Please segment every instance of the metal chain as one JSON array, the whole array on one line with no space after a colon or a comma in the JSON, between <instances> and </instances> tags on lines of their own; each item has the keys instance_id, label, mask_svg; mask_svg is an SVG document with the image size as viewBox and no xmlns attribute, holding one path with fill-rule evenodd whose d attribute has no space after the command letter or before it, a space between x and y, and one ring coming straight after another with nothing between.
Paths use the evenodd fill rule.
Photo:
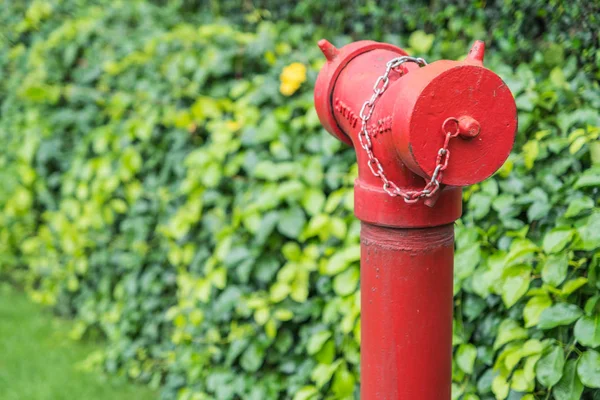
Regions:
<instances>
[{"instance_id":1,"label":"metal chain","mask_svg":"<svg viewBox=\"0 0 600 400\"><path fill-rule=\"evenodd\" d=\"M392 197L401 196L406 203L416 203L422 198L428 198L432 196L439 190L442 178L443 171L447 168L450 155L448 147L450 139L458 135L458 120L455 118L448 118L442 125L446 135L443 147L438 150L435 169L430 179L423 189L414 191L400 189L397 185L388 179L379 160L374 154L372 148L372 141L368 131L367 124L373 113L377 101L386 90L390 82L389 75L401 65L407 62L413 62L421 66L427 65L426 61L422 58L418 58L407 56L403 56L390 60L386 65L386 70L384 74L377 79L374 85L372 97L364 103L360 111L360 118L362 122L361 129L358 135L361 146L365 151L369 159L368 165L374 176L379 177L383 182L383 190ZM448 130L448 122L456 122L456 130L453 132Z\"/></svg>"}]
</instances>

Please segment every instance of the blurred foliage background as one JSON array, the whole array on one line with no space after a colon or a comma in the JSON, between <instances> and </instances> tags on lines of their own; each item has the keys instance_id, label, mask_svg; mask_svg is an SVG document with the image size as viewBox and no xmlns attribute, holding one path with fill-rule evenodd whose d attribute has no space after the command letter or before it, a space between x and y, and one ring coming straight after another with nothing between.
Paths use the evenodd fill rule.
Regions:
<instances>
[{"instance_id":1,"label":"blurred foliage background","mask_svg":"<svg viewBox=\"0 0 600 400\"><path fill-rule=\"evenodd\" d=\"M37 0L4 2L0 10L0 278L24 288L33 299L76 321L70 337L105 336L106 348L90 356L86 364L160 388L163 399L348 399L359 397L359 224L352 214L352 183L356 175L355 154L322 130L311 101L315 77L324 60L315 43L324 36L339 46L360 38L392 42L430 60L464 57L473 39L484 39L489 47L485 63L505 80L518 100L519 132L513 154L495 177L465 190L465 213L456 230L454 399L600 399L600 205L600 98L599 5L591 1L407 1L242 1Z\"/></svg>"}]
</instances>

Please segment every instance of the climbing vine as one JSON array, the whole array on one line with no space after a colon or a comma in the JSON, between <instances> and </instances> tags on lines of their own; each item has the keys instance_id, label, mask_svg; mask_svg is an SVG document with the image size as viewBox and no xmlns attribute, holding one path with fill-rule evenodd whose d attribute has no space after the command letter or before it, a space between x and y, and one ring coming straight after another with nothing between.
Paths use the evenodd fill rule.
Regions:
<instances>
[{"instance_id":1,"label":"climbing vine","mask_svg":"<svg viewBox=\"0 0 600 400\"><path fill-rule=\"evenodd\" d=\"M0 276L25 289L33 299L77 321L71 337L105 336L106 349L91 356L84 365L121 374L159 388L164 399L342 399L358 397L360 334L359 269L359 225L352 213L353 183L356 173L354 152L324 132L313 108L312 92L316 75L324 60L315 42L326 34L338 47L360 36L390 41L431 60L464 56L470 40L485 37L486 25L515 5L509 2L490 11L482 5L472 6L464 19L455 5L428 16L441 27L434 37L429 26L412 19L428 10L424 5L398 2L416 12L389 14L405 24L372 34L342 23L346 37L317 24L297 24L298 14L313 15L314 2L302 1L290 15L243 9L229 19L206 18L209 13L226 13L214 5L200 12L193 2L40 0L10 3L0 13L4 33L0 42ZM456 229L453 398L460 399L595 399L600 397L600 255L600 208L597 201L600 184L600 94L593 64L582 68L580 55L553 40L555 31L533 38L508 29L490 41L486 64L504 79L518 100L519 131L513 154L494 178L464 190L465 212ZM594 40L581 36L587 61ZM382 9L370 3L367 11L375 18Z\"/></svg>"}]
</instances>

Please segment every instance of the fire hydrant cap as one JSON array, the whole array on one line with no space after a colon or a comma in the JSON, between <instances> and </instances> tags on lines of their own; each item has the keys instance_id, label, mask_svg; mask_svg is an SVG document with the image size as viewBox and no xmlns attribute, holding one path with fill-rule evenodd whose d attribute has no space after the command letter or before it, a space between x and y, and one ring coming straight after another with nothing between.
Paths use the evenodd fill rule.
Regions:
<instances>
[{"instance_id":1,"label":"fire hydrant cap","mask_svg":"<svg viewBox=\"0 0 600 400\"><path fill-rule=\"evenodd\" d=\"M448 166L443 175L442 183L453 186L465 186L481 182L498 170L508 157L514 142L517 126L517 112L514 99L509 89L499 76L476 62L437 61L420 70L411 72L411 78L399 82L393 122L395 134L394 138L399 154L408 167L416 173L426 178L432 176L436 165L436 157L445 140L445 130L460 129L462 135L451 140L448 149L450 153ZM442 125L450 118L455 121L455 125Z\"/></svg>"}]
</instances>

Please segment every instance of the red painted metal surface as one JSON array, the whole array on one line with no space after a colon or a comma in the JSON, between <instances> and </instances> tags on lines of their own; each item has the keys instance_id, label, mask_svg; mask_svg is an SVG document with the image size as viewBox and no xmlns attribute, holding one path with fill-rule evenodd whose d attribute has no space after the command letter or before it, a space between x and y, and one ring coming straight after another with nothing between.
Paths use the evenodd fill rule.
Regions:
<instances>
[{"instance_id":1,"label":"red painted metal surface","mask_svg":"<svg viewBox=\"0 0 600 400\"><path fill-rule=\"evenodd\" d=\"M363 223L361 237L361 399L410 400L450 400L451 379L453 268L453 225L419 229L402 229L386 228Z\"/></svg>"},{"instance_id":2,"label":"red painted metal surface","mask_svg":"<svg viewBox=\"0 0 600 400\"><path fill-rule=\"evenodd\" d=\"M501 78L478 63L468 59L467 62L437 61L424 68L412 72L396 86L395 94L397 98L394 108L392 127L396 149L409 168L424 177L431 176L435 163L436 152L444 142L444 137L440 132L441 125L447 118L468 119L479 125L479 134L471 138L458 138L450 143L451 156L449 165L443 176L444 183L448 185L465 186L477 183L486 179L502 166L509 154L514 142L517 120L517 111L512 94Z\"/></svg>"},{"instance_id":3,"label":"red painted metal surface","mask_svg":"<svg viewBox=\"0 0 600 400\"><path fill-rule=\"evenodd\" d=\"M320 72L315 85L314 97L316 110L322 124L328 132L347 144L352 145L352 141L350 139L339 126L334 115L334 105L331 99L331 95L341 72L348 64L352 60L359 55L375 50L382 51L393 56L408 55L405 51L392 45L370 41L360 41L349 44L341 49L337 49L330 43L324 39L317 43L327 59L327 62ZM354 110L354 114L357 115L358 110Z\"/></svg>"},{"instance_id":4,"label":"red painted metal surface","mask_svg":"<svg viewBox=\"0 0 600 400\"><path fill-rule=\"evenodd\" d=\"M409 204L400 196L393 197L384 191L381 178L372 172L373 161L359 143L362 126L360 110L373 93L373 86L386 69L386 63L394 58L407 55L405 51L394 46L368 41L352 43L339 50L324 39L318 43L327 60L315 84L315 107L325 129L342 141L355 147L359 171L355 186L355 214L362 221L361 286L362 303L361 340L361 395L363 400L449 400L451 388L453 253L453 222L460 217L462 210L462 187L482 181L495 172L507 158L513 145L517 126L515 101L508 88L496 74L483 67L485 44L476 42L464 62L441 60L423 67L408 62L390 73L388 89L379 96L373 113L366 126L372 143L370 150L379 161L387 177L404 191L421 190L431 178L436 167L441 165L439 152L442 148L450 154L448 166L443 172L441 189L434 196Z\"/></svg>"}]
</instances>

